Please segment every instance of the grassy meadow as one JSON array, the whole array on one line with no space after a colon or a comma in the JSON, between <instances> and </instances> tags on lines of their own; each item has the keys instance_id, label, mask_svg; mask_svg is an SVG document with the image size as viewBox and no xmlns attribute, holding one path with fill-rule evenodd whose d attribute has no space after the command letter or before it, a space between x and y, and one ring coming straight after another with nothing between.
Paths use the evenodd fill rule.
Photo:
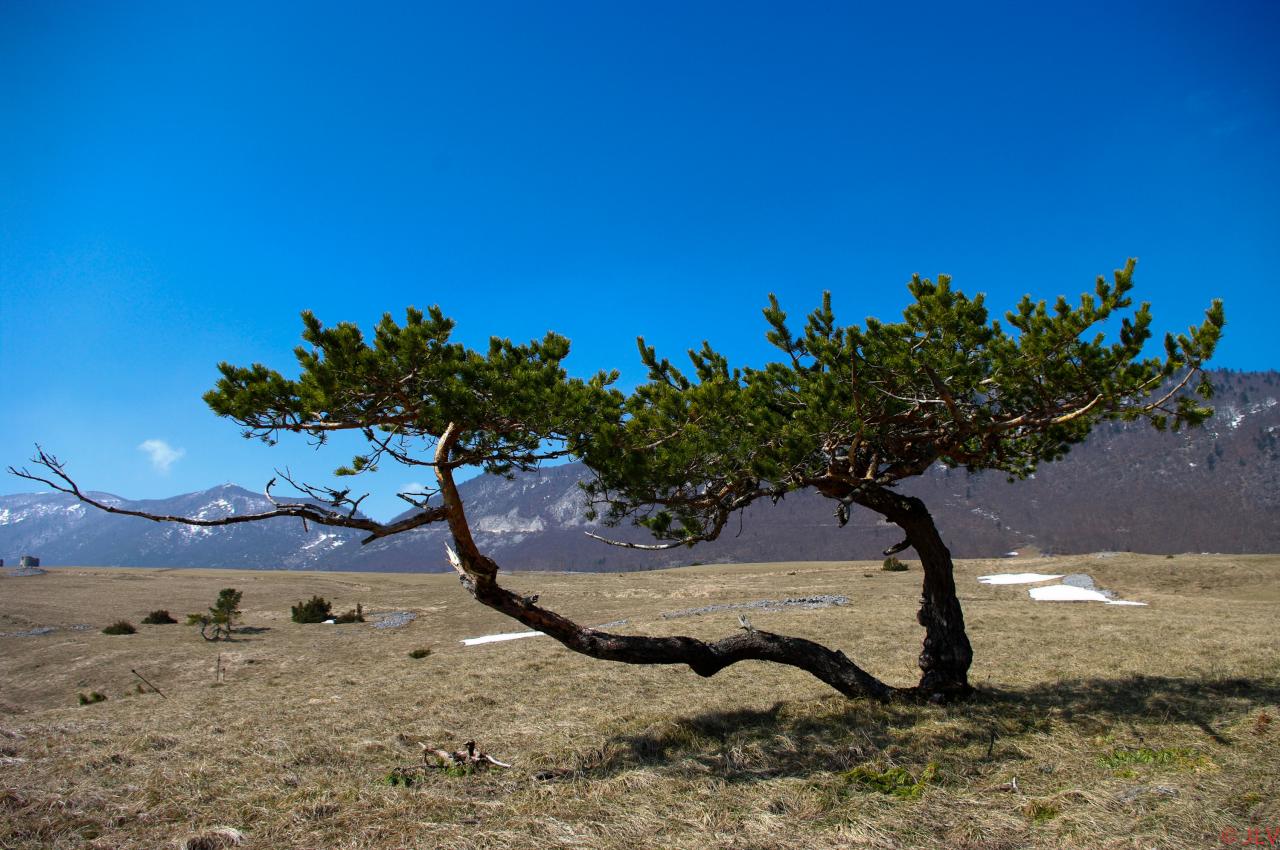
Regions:
<instances>
[{"instance_id":1,"label":"grassy meadow","mask_svg":"<svg viewBox=\"0 0 1280 850\"><path fill-rule=\"evenodd\" d=\"M825 848L1223 848L1231 830L1280 828L1280 631L1280 556L1126 555L959 562L956 575L975 652L975 699L958 706L885 705L845 699L805 673L751 662L702 680L686 668L633 667L581 658L544 637L466 647L459 640L521 627L471 601L452 575L428 575L61 568L34 577L0 578L0 699L0 846L7 849L221 847L215 828L238 829L247 848L720 848L724 850L821 850ZM892 684L914 684L921 632L914 619L920 571L882 572L878 563L801 563L695 567L634 574L514 573L507 584L588 625L626 619L615 631L720 637L739 627L736 610L666 620L661 613L707 605L818 594L846 594L848 606L816 610L750 611L753 626L827 642ZM1031 602L1024 586L980 586L977 575L1022 570L1089 573L1100 585L1150 607ZM139 625L149 610L166 608L177 618L206 609L224 586L243 590L243 631L231 642L206 642L187 625ZM410 771L411 785L389 782L397 769L422 763L422 745L455 750L468 740L513 767L469 774L435 769ZM343 626L290 623L290 606L315 594L331 600L337 613L361 603L370 622ZM376 614L411 611L417 619L400 628L374 628ZM100 630L120 618L138 625L137 634L110 636ZM106 700L81 706L77 697L94 691ZM134 669L165 694L143 691ZM37 636L11 636L41 626L56 630Z\"/></svg>"}]
</instances>

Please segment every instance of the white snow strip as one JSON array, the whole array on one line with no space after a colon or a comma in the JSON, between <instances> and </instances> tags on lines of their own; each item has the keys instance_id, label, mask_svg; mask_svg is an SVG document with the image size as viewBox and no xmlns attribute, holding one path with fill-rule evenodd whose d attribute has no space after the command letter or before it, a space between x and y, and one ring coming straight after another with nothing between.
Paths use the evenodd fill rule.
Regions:
<instances>
[{"instance_id":1,"label":"white snow strip","mask_svg":"<svg viewBox=\"0 0 1280 850\"><path fill-rule=\"evenodd\" d=\"M1012 573L1008 574L996 574L978 577L979 582L990 585L1023 584L1064 578L1062 574L1052 575L1033 573Z\"/></svg>"},{"instance_id":2,"label":"white snow strip","mask_svg":"<svg viewBox=\"0 0 1280 850\"><path fill-rule=\"evenodd\" d=\"M460 642L465 646L470 646L488 643L513 640L543 635L543 632L533 631L493 634L474 638L464 639Z\"/></svg>"},{"instance_id":3,"label":"white snow strip","mask_svg":"<svg viewBox=\"0 0 1280 850\"><path fill-rule=\"evenodd\" d=\"M1033 588L1028 591L1032 599L1040 601L1107 601L1107 597L1099 591L1066 585L1053 585Z\"/></svg>"},{"instance_id":4,"label":"white snow strip","mask_svg":"<svg viewBox=\"0 0 1280 850\"><path fill-rule=\"evenodd\" d=\"M1032 588L1028 591L1032 599L1039 601L1100 601L1108 604L1145 605L1146 603L1112 600L1099 591L1066 585L1052 585L1042 587Z\"/></svg>"}]
</instances>

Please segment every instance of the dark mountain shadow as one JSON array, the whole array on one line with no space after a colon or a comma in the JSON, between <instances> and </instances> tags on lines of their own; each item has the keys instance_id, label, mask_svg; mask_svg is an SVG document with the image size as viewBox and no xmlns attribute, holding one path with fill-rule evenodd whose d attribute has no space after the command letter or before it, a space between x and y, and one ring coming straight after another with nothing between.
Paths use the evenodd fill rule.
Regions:
<instances>
[{"instance_id":1,"label":"dark mountain shadow","mask_svg":"<svg viewBox=\"0 0 1280 850\"><path fill-rule=\"evenodd\" d=\"M1027 760L1014 742L1023 736L1061 731L1063 724L1081 741L1109 732L1140 746L1144 737L1135 724L1182 723L1194 725L1204 733L1206 745L1230 746L1232 741L1220 728L1261 706L1280 703L1280 680L1241 678L1206 679L1135 676L1054 681L1025 688L985 689L963 704L941 707L831 698L809 703L777 703L767 710L740 710L658 720L640 732L615 736L596 752L579 758L579 763L558 775L609 775L640 769L715 776L729 782L747 782L783 776L802 777L821 772L846 771L884 756L895 762L971 766Z\"/></svg>"}]
</instances>

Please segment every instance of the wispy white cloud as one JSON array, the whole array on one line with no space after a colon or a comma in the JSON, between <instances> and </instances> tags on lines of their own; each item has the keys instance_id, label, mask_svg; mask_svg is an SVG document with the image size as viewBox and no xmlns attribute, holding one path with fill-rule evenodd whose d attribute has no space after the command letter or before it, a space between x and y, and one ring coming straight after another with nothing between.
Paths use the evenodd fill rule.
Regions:
<instances>
[{"instance_id":1,"label":"wispy white cloud","mask_svg":"<svg viewBox=\"0 0 1280 850\"><path fill-rule=\"evenodd\" d=\"M158 439L149 439L142 442L137 448L147 454L153 469L162 474L167 474L173 464L185 455L185 449L175 448L165 441Z\"/></svg>"}]
</instances>

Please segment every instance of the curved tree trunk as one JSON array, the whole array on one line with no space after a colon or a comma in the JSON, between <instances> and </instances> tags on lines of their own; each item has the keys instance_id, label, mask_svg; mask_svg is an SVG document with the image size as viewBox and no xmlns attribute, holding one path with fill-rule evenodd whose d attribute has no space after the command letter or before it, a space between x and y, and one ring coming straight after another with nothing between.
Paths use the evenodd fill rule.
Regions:
<instances>
[{"instance_id":1,"label":"curved tree trunk","mask_svg":"<svg viewBox=\"0 0 1280 850\"><path fill-rule=\"evenodd\" d=\"M966 677L972 661L972 649L965 629L962 610L956 592L953 561L925 505L920 499L903 495L882 487L860 488L849 496L856 502L880 513L903 529L907 541L920 557L924 574L918 621L927 630L918 664L923 672L916 692L925 699L948 701L965 697L973 691Z\"/></svg>"},{"instance_id":2,"label":"curved tree trunk","mask_svg":"<svg viewBox=\"0 0 1280 850\"><path fill-rule=\"evenodd\" d=\"M685 664L700 676L708 677L736 663L749 660L770 661L802 669L849 697L865 696L884 701L899 695L912 696L914 692L895 689L858 667L844 653L801 638L773 634L745 626L742 632L711 643L687 636L662 637L618 635L583 627L568 618L536 604L536 597L523 597L498 585L498 564L480 552L474 542L452 474L449 453L458 435L453 425L448 426L437 447L436 468L447 519L456 548L449 550L450 559L464 586L477 601L559 641L567 648L594 658L634 664Z\"/></svg>"}]
</instances>

